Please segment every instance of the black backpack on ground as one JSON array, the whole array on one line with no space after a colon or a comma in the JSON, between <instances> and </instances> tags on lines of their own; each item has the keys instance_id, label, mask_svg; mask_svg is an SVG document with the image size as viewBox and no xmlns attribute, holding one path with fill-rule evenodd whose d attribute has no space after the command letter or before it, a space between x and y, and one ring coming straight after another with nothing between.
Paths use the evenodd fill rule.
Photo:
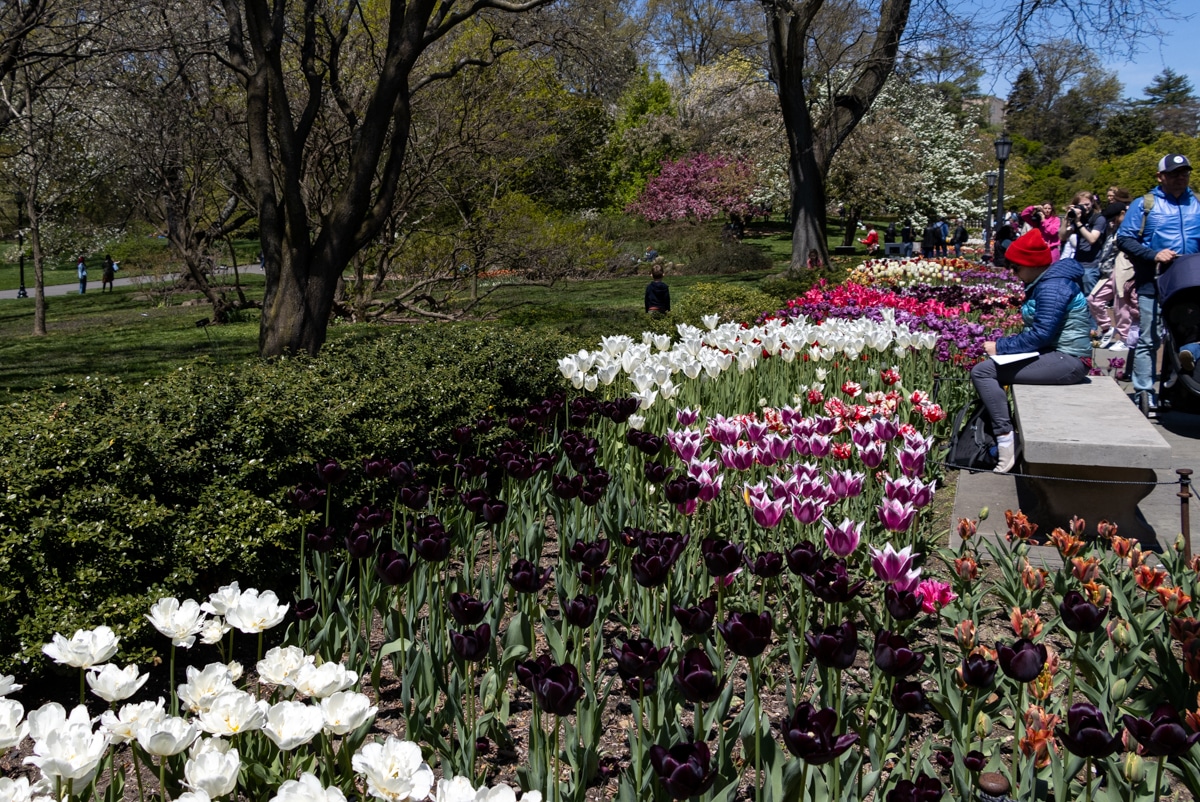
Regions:
<instances>
[{"instance_id":1,"label":"black backpack on ground","mask_svg":"<svg viewBox=\"0 0 1200 802\"><path fill-rule=\"evenodd\" d=\"M997 465L996 442L991 420L981 400L975 399L962 407L954 417L946 461L947 467L957 468L973 472L990 471Z\"/></svg>"}]
</instances>

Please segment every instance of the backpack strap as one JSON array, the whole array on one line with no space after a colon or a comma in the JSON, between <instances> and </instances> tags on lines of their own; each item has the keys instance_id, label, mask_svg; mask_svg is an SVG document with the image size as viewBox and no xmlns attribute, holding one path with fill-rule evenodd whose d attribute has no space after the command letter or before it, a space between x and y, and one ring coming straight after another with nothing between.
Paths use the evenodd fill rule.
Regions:
<instances>
[{"instance_id":1,"label":"backpack strap","mask_svg":"<svg viewBox=\"0 0 1200 802\"><path fill-rule=\"evenodd\" d=\"M1144 235L1144 232L1147 222L1149 211L1153 208L1154 202L1154 196L1152 192L1148 192L1143 198L1143 216L1139 232L1139 242Z\"/></svg>"}]
</instances>

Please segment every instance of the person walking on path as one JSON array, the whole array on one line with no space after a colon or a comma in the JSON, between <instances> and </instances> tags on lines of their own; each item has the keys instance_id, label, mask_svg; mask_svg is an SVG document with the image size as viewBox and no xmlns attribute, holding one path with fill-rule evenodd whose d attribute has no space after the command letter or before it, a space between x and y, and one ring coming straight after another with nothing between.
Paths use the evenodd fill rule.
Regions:
<instances>
[{"instance_id":1,"label":"person walking on path","mask_svg":"<svg viewBox=\"0 0 1200 802\"><path fill-rule=\"evenodd\" d=\"M961 218L956 218L952 241L955 258L961 258L963 246L967 243L969 236L966 228Z\"/></svg>"},{"instance_id":2,"label":"person walking on path","mask_svg":"<svg viewBox=\"0 0 1200 802\"><path fill-rule=\"evenodd\" d=\"M87 272L85 260L84 256L79 256L77 262L77 275L79 282L79 292L81 295L86 293L87 277Z\"/></svg>"},{"instance_id":3,"label":"person walking on path","mask_svg":"<svg viewBox=\"0 0 1200 802\"><path fill-rule=\"evenodd\" d=\"M928 225L923 232L921 246L921 254L924 259L931 260L937 257L940 252L944 252L945 248L945 242L940 225L936 219L930 218Z\"/></svg>"},{"instance_id":4,"label":"person walking on path","mask_svg":"<svg viewBox=\"0 0 1200 802\"><path fill-rule=\"evenodd\" d=\"M905 257L913 257L915 234L911 220L906 219L900 233L902 248L902 255Z\"/></svg>"},{"instance_id":5,"label":"person walking on path","mask_svg":"<svg viewBox=\"0 0 1200 802\"><path fill-rule=\"evenodd\" d=\"M663 267L655 265L652 270L652 280L645 289L645 312L658 315L662 315L671 312L671 303L668 285L662 281L663 275Z\"/></svg>"},{"instance_id":6,"label":"person walking on path","mask_svg":"<svg viewBox=\"0 0 1200 802\"><path fill-rule=\"evenodd\" d=\"M116 264L110 255L106 254L102 274L102 294L107 285L109 293L113 291L113 283L115 278Z\"/></svg>"},{"instance_id":7,"label":"person walking on path","mask_svg":"<svg viewBox=\"0 0 1200 802\"><path fill-rule=\"evenodd\" d=\"M1157 168L1158 185L1142 198L1134 199L1117 233L1118 248L1128 256L1134 267L1134 282L1138 297L1139 337L1134 350L1132 380L1135 400L1145 412L1156 408L1157 357L1161 342L1161 325L1157 295L1156 276L1167 270L1178 256L1200 252L1200 202L1189 187L1192 166L1184 154L1168 154L1159 161Z\"/></svg>"}]
</instances>

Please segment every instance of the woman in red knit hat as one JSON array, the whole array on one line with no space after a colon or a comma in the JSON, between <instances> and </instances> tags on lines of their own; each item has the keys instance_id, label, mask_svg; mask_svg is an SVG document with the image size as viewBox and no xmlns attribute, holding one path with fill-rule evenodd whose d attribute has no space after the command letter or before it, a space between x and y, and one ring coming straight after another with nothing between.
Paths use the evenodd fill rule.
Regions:
<instances>
[{"instance_id":1,"label":"woman in red knit hat","mask_svg":"<svg viewBox=\"0 0 1200 802\"><path fill-rule=\"evenodd\" d=\"M1015 435L1004 386L1015 384L1061 385L1079 383L1085 378L1090 367L1091 348L1090 333L1091 320L1082 287L1083 265L1072 259L1054 260L1040 232L1033 229L1014 241L1005 254L1007 264L1024 284L1026 298L1021 308L1024 329L1019 333L983 343L990 356L1028 354L1027 358L1001 364L990 358L976 365L971 372L971 379L991 418L998 445L998 463L994 472L1007 473L1016 463Z\"/></svg>"}]
</instances>

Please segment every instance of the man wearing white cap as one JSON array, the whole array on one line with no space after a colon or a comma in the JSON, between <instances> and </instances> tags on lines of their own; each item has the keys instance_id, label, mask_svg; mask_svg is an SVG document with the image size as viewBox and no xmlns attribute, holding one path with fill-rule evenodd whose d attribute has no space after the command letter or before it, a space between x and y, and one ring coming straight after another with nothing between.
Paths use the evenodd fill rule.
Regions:
<instances>
[{"instance_id":1,"label":"man wearing white cap","mask_svg":"<svg viewBox=\"0 0 1200 802\"><path fill-rule=\"evenodd\" d=\"M1170 266L1178 256L1200 252L1200 202L1188 186L1192 167L1186 155L1169 153L1158 162L1158 185L1144 198L1134 199L1117 233L1118 248L1127 254L1134 266L1134 279L1138 297L1140 335L1134 351L1132 375L1135 401L1143 402L1143 410L1158 406L1155 392L1157 355L1160 344L1160 324L1155 277Z\"/></svg>"}]
</instances>

